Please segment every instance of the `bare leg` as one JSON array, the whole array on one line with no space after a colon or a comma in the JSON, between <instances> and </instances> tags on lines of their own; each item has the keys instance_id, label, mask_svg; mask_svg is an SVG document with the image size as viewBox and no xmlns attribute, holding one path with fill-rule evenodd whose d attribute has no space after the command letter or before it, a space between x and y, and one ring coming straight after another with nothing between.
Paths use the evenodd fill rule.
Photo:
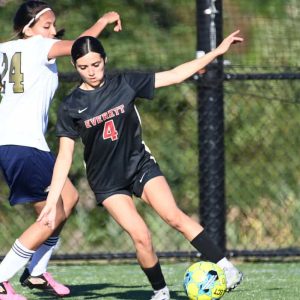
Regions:
<instances>
[{"instance_id":1,"label":"bare leg","mask_svg":"<svg viewBox=\"0 0 300 300\"><path fill-rule=\"evenodd\" d=\"M62 191L61 198L62 196L64 215L65 213L65 220L60 224L58 226L53 233L52 236L58 236L62 229L66 221L66 220L71 214L74 208L78 202L79 197L76 189L69 179L67 179L67 180ZM36 210L36 215L38 216L42 210L45 204L45 201L41 202L38 202L34 204L35 212Z\"/></svg>"},{"instance_id":2,"label":"bare leg","mask_svg":"<svg viewBox=\"0 0 300 300\"><path fill-rule=\"evenodd\" d=\"M46 240L40 245L32 256L29 264L25 270L20 278L20 281L23 286L27 286L30 288L35 288L53 293L59 296L64 296L69 294L70 292L69 288L55 281L52 277L47 271L48 264L56 245L58 241L58 237L66 221L66 218L58 226L47 240ZM65 217L68 218L76 204L78 199L78 194L76 190L68 178L63 189L62 194L62 204L61 208L63 211ZM37 215L39 215L44 206L45 202L46 201L33 204Z\"/></svg>"},{"instance_id":3,"label":"bare leg","mask_svg":"<svg viewBox=\"0 0 300 300\"><path fill-rule=\"evenodd\" d=\"M47 226L44 225L38 222L34 222L29 228L27 228L19 238L19 241L27 248L31 250L35 250L46 240L52 235L54 231ZM56 227L60 224L65 221L65 215L62 202L60 198L57 205L58 207L57 211L56 226ZM36 203L36 206L41 206L45 205L45 201L40 202Z\"/></svg>"},{"instance_id":4,"label":"bare leg","mask_svg":"<svg viewBox=\"0 0 300 300\"><path fill-rule=\"evenodd\" d=\"M151 205L164 221L184 235L200 253L204 254L210 260L218 264L225 272L227 284L227 290L229 291L235 288L239 284L240 284L243 278L243 274L234 267L231 262L227 260L219 249L205 233L202 226L188 216L177 207L174 198L167 182L163 175L152 179L146 183L142 197L144 201Z\"/></svg>"},{"instance_id":5,"label":"bare leg","mask_svg":"<svg viewBox=\"0 0 300 300\"><path fill-rule=\"evenodd\" d=\"M125 195L117 194L119 195L114 195L106 199L103 203L103 205L115 220L130 236L133 241L135 248L136 248L137 258L140 264L144 268L151 268L159 261L154 251L152 243L150 231L142 218L137 211L133 201L131 197Z\"/></svg>"},{"instance_id":6,"label":"bare leg","mask_svg":"<svg viewBox=\"0 0 300 300\"><path fill-rule=\"evenodd\" d=\"M198 223L190 217L183 212L177 205L175 201L174 197L168 184L164 176L159 176L152 179L146 183L142 196L142 199L150 205L158 214L165 222L184 235L186 239L190 241L194 239L199 233L203 231L203 227Z\"/></svg>"}]
</instances>

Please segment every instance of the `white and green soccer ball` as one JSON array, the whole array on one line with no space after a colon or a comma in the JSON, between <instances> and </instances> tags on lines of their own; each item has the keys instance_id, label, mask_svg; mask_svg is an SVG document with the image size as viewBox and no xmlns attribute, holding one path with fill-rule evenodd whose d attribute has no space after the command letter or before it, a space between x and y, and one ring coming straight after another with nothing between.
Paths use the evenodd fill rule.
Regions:
<instances>
[{"instance_id":1,"label":"white and green soccer ball","mask_svg":"<svg viewBox=\"0 0 300 300\"><path fill-rule=\"evenodd\" d=\"M217 265L213 263L205 261L201 261L193 264L186 270L184 277L184 288L189 300L211 300L220 299L224 294L226 290L226 278L223 270Z\"/></svg>"}]
</instances>

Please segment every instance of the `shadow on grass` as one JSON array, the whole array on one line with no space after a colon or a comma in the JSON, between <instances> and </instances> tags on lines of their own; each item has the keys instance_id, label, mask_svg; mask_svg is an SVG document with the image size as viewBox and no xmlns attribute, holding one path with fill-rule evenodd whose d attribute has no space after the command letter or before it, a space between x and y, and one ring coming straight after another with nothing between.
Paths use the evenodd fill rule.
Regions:
<instances>
[{"instance_id":1,"label":"shadow on grass","mask_svg":"<svg viewBox=\"0 0 300 300\"><path fill-rule=\"evenodd\" d=\"M145 299L150 299L153 294L149 287L145 287L145 290L141 289L144 286L124 286L109 284L84 284L80 285L68 285L71 291L71 295L63 297L66 299L107 299L105 298L114 299L130 300ZM53 295L37 291L33 293L40 299L42 300L59 299L63 299L60 297L56 297ZM171 299L182 300L186 299L186 297L182 296L182 291L171 291ZM117 291L121 289L123 291Z\"/></svg>"},{"instance_id":2,"label":"shadow on grass","mask_svg":"<svg viewBox=\"0 0 300 300\"><path fill-rule=\"evenodd\" d=\"M103 290L107 288L114 288L114 286L109 284L84 284L80 285L68 285L71 291L71 294L67 296L63 297L63 299L71 299L79 297L82 299L104 299L106 295L102 293ZM35 291L34 294L39 297L39 299L43 300L58 299L62 299L61 297L55 296L51 294L46 294L43 292Z\"/></svg>"},{"instance_id":3,"label":"shadow on grass","mask_svg":"<svg viewBox=\"0 0 300 300\"><path fill-rule=\"evenodd\" d=\"M118 293L106 294L106 297L114 297L115 299L130 300L139 300L141 299L146 300L150 299L153 294L149 291L133 290L129 292L122 292ZM171 292L171 299L182 300L186 300L187 298L183 296L173 292L172 294Z\"/></svg>"},{"instance_id":4,"label":"shadow on grass","mask_svg":"<svg viewBox=\"0 0 300 300\"><path fill-rule=\"evenodd\" d=\"M110 298L126 300L147 300L151 298L153 294L153 292L149 286L142 285L138 285L134 286L133 285L127 286L117 286L117 285L114 287L115 291L113 292L109 292L104 295L105 296ZM174 291L170 285L169 287L171 291L171 299L182 300L187 300L186 296L182 296L183 292L181 291ZM122 289L122 291L117 292L117 289Z\"/></svg>"}]
</instances>

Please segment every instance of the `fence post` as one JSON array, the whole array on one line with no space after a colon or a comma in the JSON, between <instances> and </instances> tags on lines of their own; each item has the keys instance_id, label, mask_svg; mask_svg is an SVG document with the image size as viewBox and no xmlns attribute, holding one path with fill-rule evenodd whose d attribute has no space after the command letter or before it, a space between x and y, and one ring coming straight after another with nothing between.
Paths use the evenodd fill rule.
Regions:
<instances>
[{"instance_id":1,"label":"fence post","mask_svg":"<svg viewBox=\"0 0 300 300\"><path fill-rule=\"evenodd\" d=\"M225 254L226 248L226 240L225 229L226 217L225 186L224 179L225 175L224 152L224 118L223 95L223 58L219 57L206 68L206 72L202 75L197 75L198 108L199 152L199 179L200 199L199 210L201 223L206 229L209 235ZM198 56L210 51L216 47L222 40L222 0L197 0L197 52Z\"/></svg>"}]
</instances>

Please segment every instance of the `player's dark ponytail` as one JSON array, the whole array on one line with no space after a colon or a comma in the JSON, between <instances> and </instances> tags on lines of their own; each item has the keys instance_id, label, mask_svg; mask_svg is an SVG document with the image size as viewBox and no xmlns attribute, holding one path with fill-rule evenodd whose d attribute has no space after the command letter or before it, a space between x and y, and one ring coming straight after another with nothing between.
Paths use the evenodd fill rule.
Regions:
<instances>
[{"instance_id":1,"label":"player's dark ponytail","mask_svg":"<svg viewBox=\"0 0 300 300\"><path fill-rule=\"evenodd\" d=\"M105 61L106 55L104 48L99 40L91 36L84 36L79 38L74 42L74 43L71 50L71 55L73 64L76 65L77 60L90 52L100 53L99 54Z\"/></svg>"},{"instance_id":2,"label":"player's dark ponytail","mask_svg":"<svg viewBox=\"0 0 300 300\"><path fill-rule=\"evenodd\" d=\"M47 2L35 0L35 1L30 0L32 1L27 1L22 4L21 4L16 13L13 21L14 25L14 30L18 36L18 37L23 38L24 35L23 30L26 25L27 24L33 19L35 18L38 13L47 8L51 8ZM30 28L34 25L36 20L33 20L35 21L30 23Z\"/></svg>"}]
</instances>

